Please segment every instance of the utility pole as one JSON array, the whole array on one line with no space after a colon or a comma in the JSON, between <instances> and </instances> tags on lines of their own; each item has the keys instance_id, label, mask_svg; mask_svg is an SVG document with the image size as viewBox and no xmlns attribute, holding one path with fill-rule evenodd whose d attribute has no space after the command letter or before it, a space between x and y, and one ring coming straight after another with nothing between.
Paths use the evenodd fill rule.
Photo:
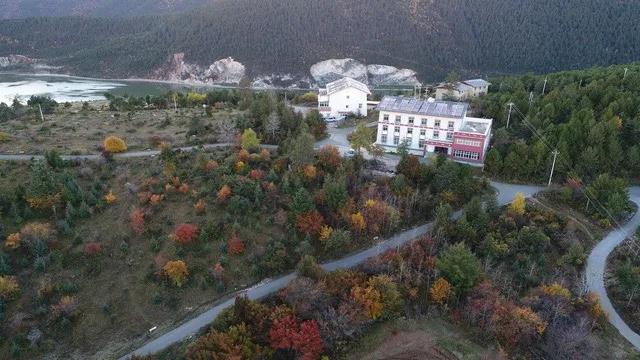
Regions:
<instances>
[{"instance_id":1,"label":"utility pole","mask_svg":"<svg viewBox=\"0 0 640 360\"><path fill-rule=\"evenodd\" d=\"M623 79L623 81L625 80L628 72L628 68L626 66L625 68Z\"/></svg>"},{"instance_id":2,"label":"utility pole","mask_svg":"<svg viewBox=\"0 0 640 360\"><path fill-rule=\"evenodd\" d=\"M42 123L43 121L44 123L44 118L41 106L41 104L38 104L40 115Z\"/></svg>"},{"instance_id":3,"label":"utility pole","mask_svg":"<svg viewBox=\"0 0 640 360\"><path fill-rule=\"evenodd\" d=\"M177 106L176 95L173 96L174 104L174 111L177 112Z\"/></svg>"},{"instance_id":4,"label":"utility pole","mask_svg":"<svg viewBox=\"0 0 640 360\"><path fill-rule=\"evenodd\" d=\"M554 171L555 169L556 160L559 153L557 150L554 150L553 153L554 157L551 171L548 183L548 187L552 186L551 185L552 180Z\"/></svg>"},{"instance_id":5,"label":"utility pole","mask_svg":"<svg viewBox=\"0 0 640 360\"><path fill-rule=\"evenodd\" d=\"M533 101L534 95L533 91L531 91L529 97L529 105L530 107Z\"/></svg>"},{"instance_id":6,"label":"utility pole","mask_svg":"<svg viewBox=\"0 0 640 360\"><path fill-rule=\"evenodd\" d=\"M545 93L548 80L548 77L545 77L544 85L543 86L542 95L546 94Z\"/></svg>"},{"instance_id":7,"label":"utility pole","mask_svg":"<svg viewBox=\"0 0 640 360\"><path fill-rule=\"evenodd\" d=\"M514 103L510 102L511 103L508 103L509 108L508 117L507 119L506 128L509 128L510 120Z\"/></svg>"}]
</instances>

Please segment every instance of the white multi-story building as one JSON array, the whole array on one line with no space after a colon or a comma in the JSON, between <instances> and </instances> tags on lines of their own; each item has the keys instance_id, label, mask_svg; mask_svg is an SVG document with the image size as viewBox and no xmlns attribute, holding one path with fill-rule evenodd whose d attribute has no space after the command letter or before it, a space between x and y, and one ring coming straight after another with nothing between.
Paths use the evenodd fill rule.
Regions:
<instances>
[{"instance_id":1,"label":"white multi-story building","mask_svg":"<svg viewBox=\"0 0 640 360\"><path fill-rule=\"evenodd\" d=\"M378 106L379 113L378 130L376 143L388 151L394 151L404 142L411 154L425 156L430 153L443 154L456 161L478 165L482 165L490 142L491 134L492 120L479 118L467 117L468 103L416 99L408 97L385 96Z\"/></svg>"},{"instance_id":2,"label":"white multi-story building","mask_svg":"<svg viewBox=\"0 0 640 360\"><path fill-rule=\"evenodd\" d=\"M450 84L443 84L437 87L435 96L437 100L451 100L462 101L481 96L488 93L488 87L492 84L482 79L474 79Z\"/></svg>"},{"instance_id":3,"label":"white multi-story building","mask_svg":"<svg viewBox=\"0 0 640 360\"><path fill-rule=\"evenodd\" d=\"M367 116L367 98L371 93L366 85L353 79L346 77L328 84L325 89L320 89L318 99L318 109L322 115L326 117L353 114L361 116Z\"/></svg>"}]
</instances>

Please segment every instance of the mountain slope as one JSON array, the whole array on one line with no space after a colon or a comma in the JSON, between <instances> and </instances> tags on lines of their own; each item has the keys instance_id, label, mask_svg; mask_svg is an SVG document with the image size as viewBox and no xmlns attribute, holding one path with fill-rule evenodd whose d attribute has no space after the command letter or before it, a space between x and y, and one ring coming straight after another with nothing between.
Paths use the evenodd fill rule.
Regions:
<instances>
[{"instance_id":1,"label":"mountain slope","mask_svg":"<svg viewBox=\"0 0 640 360\"><path fill-rule=\"evenodd\" d=\"M38 0L0 0L0 19L15 19L32 17L53 16L88 16L111 17L125 17L138 15L161 14L192 9L215 0L98 0L50 0L46 1Z\"/></svg>"},{"instance_id":2,"label":"mountain slope","mask_svg":"<svg viewBox=\"0 0 640 360\"><path fill-rule=\"evenodd\" d=\"M395 1L377 0L358 2L343 0L324 0L320 3L301 0L270 0L267 6L263 0L218 0L215 5L182 14L125 19L63 18L13 20L0 22L0 55L21 54L44 59L73 73L108 76L148 76L172 54L184 51L186 61L206 65L218 59L231 56L244 63L253 74L285 73L306 74L313 63L330 58L352 57L367 63L380 63L415 69L423 79L439 79L453 69L468 73L540 72L633 61L640 58L640 25L636 20L640 15L640 2L601 0L541 0L532 2L505 0L465 1L399 0Z\"/></svg>"}]
</instances>

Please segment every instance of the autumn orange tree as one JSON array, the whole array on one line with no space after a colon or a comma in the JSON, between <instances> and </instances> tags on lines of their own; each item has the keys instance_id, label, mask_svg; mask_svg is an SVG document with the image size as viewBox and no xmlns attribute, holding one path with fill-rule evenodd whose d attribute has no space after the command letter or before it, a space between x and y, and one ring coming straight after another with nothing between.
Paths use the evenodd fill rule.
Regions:
<instances>
[{"instance_id":1,"label":"autumn orange tree","mask_svg":"<svg viewBox=\"0 0 640 360\"><path fill-rule=\"evenodd\" d=\"M218 201L223 202L224 202L229 199L232 193L232 191L231 187L225 184L220 189L217 194L217 197Z\"/></svg>"},{"instance_id":2,"label":"autumn orange tree","mask_svg":"<svg viewBox=\"0 0 640 360\"><path fill-rule=\"evenodd\" d=\"M188 276L189 272L186 263L180 260L175 261L169 261L164 265L163 270L164 274L168 277L172 284L178 287L181 287Z\"/></svg>"},{"instance_id":3,"label":"autumn orange tree","mask_svg":"<svg viewBox=\"0 0 640 360\"><path fill-rule=\"evenodd\" d=\"M429 290L429 294L430 298L433 302L437 304L441 304L445 302L451 296L452 292L452 287L446 279L442 278L438 278L434 283Z\"/></svg>"},{"instance_id":4,"label":"autumn orange tree","mask_svg":"<svg viewBox=\"0 0 640 360\"><path fill-rule=\"evenodd\" d=\"M126 142L122 139L118 137L114 136L110 136L105 139L103 143L103 147L106 152L113 153L119 153L124 152L127 150L127 146Z\"/></svg>"},{"instance_id":5,"label":"autumn orange tree","mask_svg":"<svg viewBox=\"0 0 640 360\"><path fill-rule=\"evenodd\" d=\"M301 214L297 216L296 223L296 229L301 233L305 235L315 236L319 236L322 230L324 223L324 219L322 215L316 210L307 213Z\"/></svg>"},{"instance_id":6,"label":"autumn orange tree","mask_svg":"<svg viewBox=\"0 0 640 360\"><path fill-rule=\"evenodd\" d=\"M171 235L171 239L178 244L183 246L188 244L192 242L197 236L199 230L197 226L192 224L186 223L181 224L177 225L174 231Z\"/></svg>"},{"instance_id":7,"label":"autumn orange tree","mask_svg":"<svg viewBox=\"0 0 640 360\"><path fill-rule=\"evenodd\" d=\"M145 230L145 216L144 212L140 209L134 209L131 214L130 217L130 225L131 227L133 232L138 236L140 236L144 234Z\"/></svg>"}]
</instances>

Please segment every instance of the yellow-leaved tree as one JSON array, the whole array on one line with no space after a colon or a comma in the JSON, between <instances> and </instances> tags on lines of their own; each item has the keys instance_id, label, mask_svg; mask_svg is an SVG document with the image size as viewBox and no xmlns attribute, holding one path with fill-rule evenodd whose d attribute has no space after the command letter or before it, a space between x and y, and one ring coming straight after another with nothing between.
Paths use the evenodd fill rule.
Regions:
<instances>
[{"instance_id":1,"label":"yellow-leaved tree","mask_svg":"<svg viewBox=\"0 0 640 360\"><path fill-rule=\"evenodd\" d=\"M520 192L515 195L515 197L510 205L510 210L514 213L518 215L524 215L526 207L526 203L524 194Z\"/></svg>"},{"instance_id":2,"label":"yellow-leaved tree","mask_svg":"<svg viewBox=\"0 0 640 360\"><path fill-rule=\"evenodd\" d=\"M171 261L167 262L163 268L164 273L171 281L176 287L181 287L189 274L187 266L184 261L178 260L176 261Z\"/></svg>"},{"instance_id":3,"label":"yellow-leaved tree","mask_svg":"<svg viewBox=\"0 0 640 360\"><path fill-rule=\"evenodd\" d=\"M104 140L103 145L105 151L111 153L119 153L124 152L127 150L127 146L126 142L122 139L118 137L114 136L109 136Z\"/></svg>"}]
</instances>

